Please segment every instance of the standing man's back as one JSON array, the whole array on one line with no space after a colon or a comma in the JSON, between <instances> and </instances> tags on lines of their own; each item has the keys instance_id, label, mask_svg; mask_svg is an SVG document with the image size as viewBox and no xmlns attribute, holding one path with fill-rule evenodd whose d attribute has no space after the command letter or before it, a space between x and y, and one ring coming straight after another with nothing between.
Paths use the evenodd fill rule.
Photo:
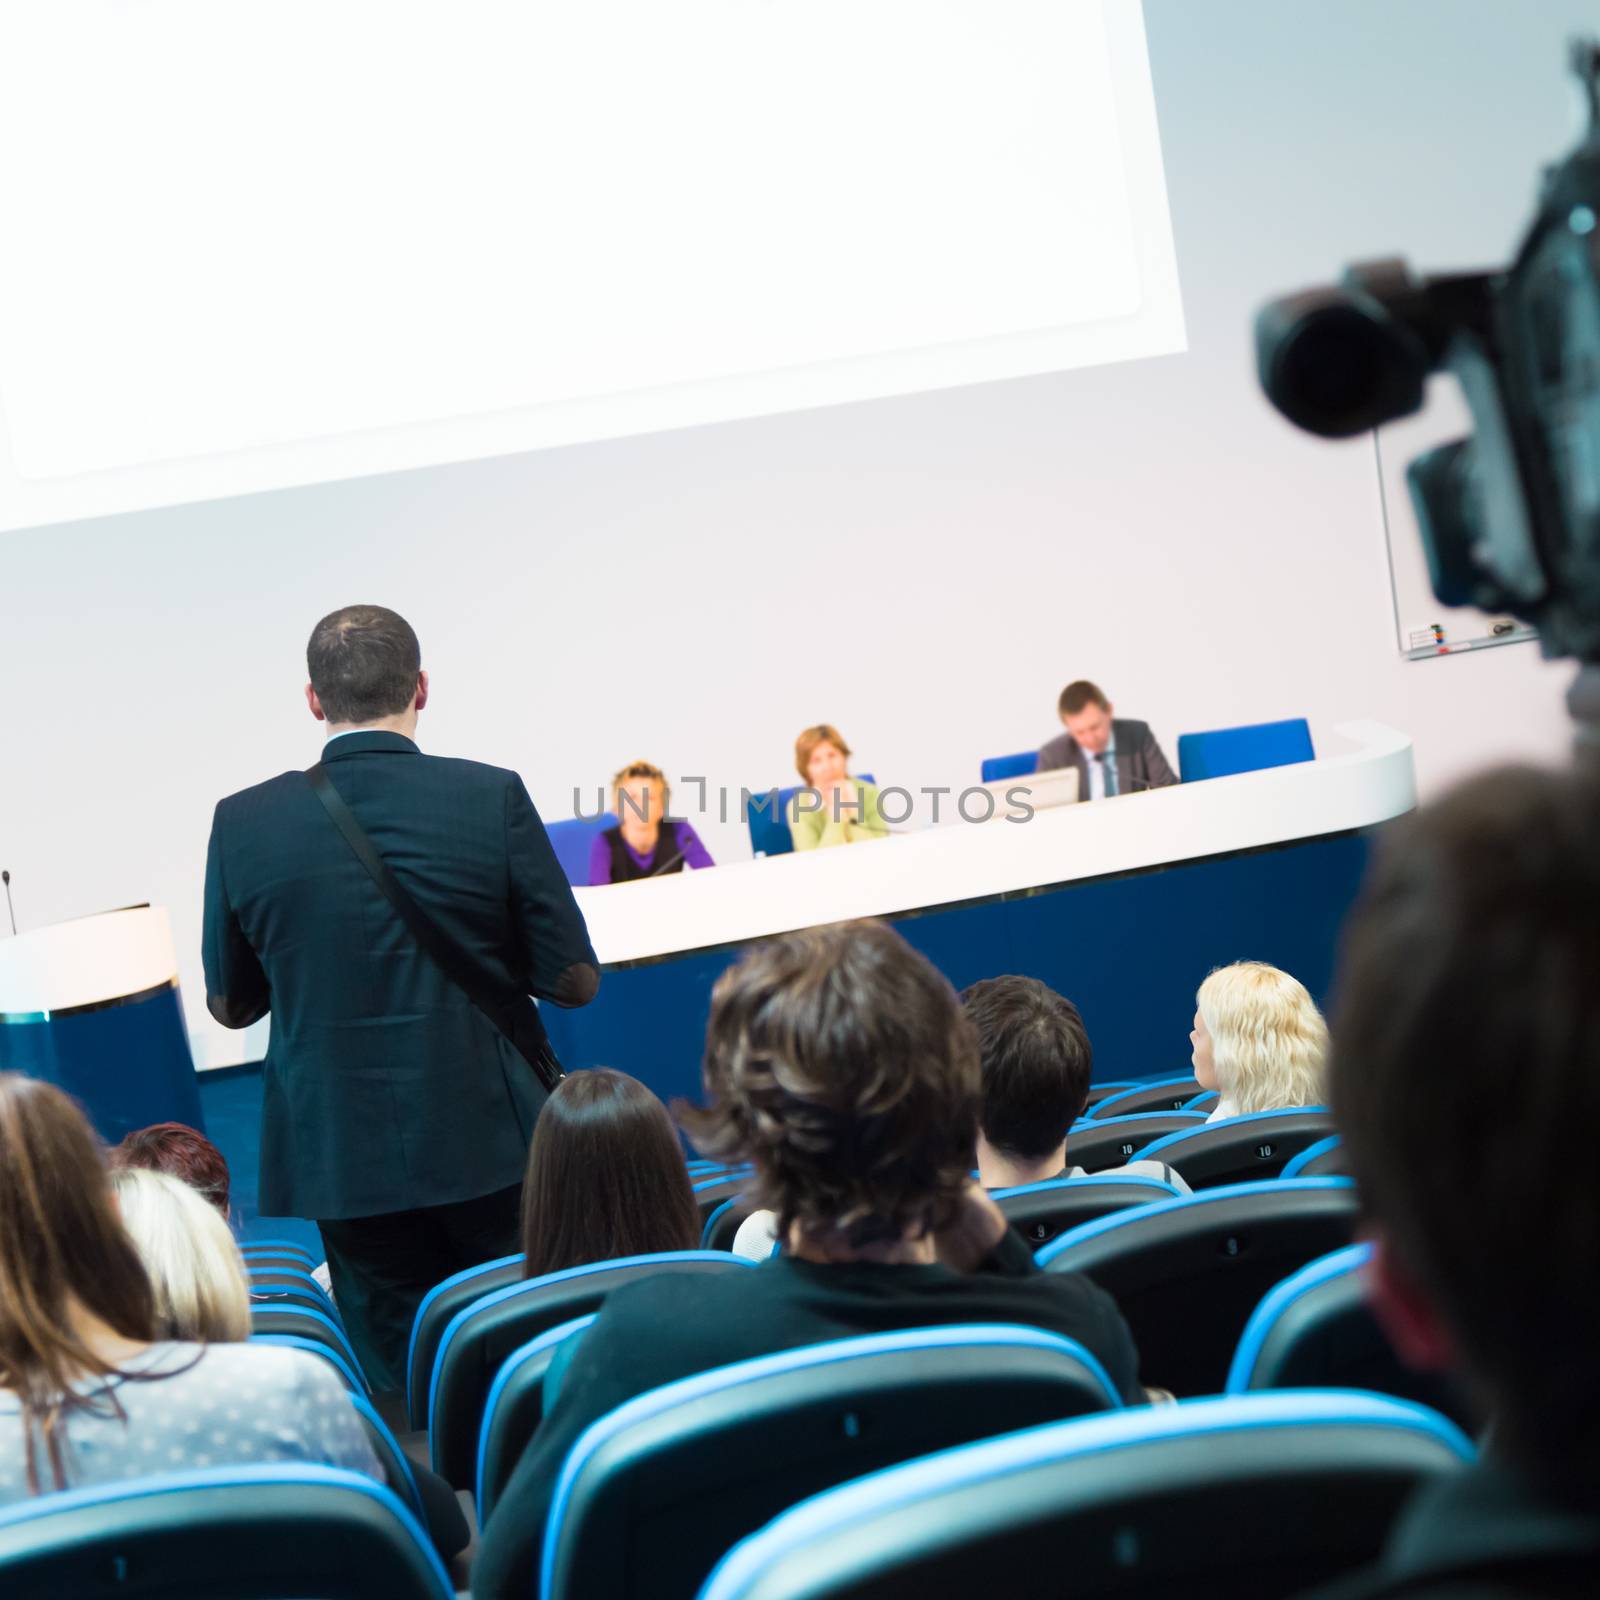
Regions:
<instances>
[{"instance_id":1,"label":"standing man's back","mask_svg":"<svg viewBox=\"0 0 1600 1600\"><path fill-rule=\"evenodd\" d=\"M516 1249L518 1195L533 1125L546 1094L531 1066L420 945L337 827L302 772L290 772L223 800L217 807L208 856L204 950L209 1008L225 1026L243 1027L271 1011L271 1039L264 1069L260 1197L263 1212L313 1217L322 1229L340 1309L375 1390L398 1389L414 1307L429 1287L452 1272ZM329 725L324 774L390 871L429 921L507 1000L532 994L566 1006L592 999L599 975L581 915L520 777L500 768L421 754L412 736L429 691L415 635L402 618L384 608L358 605L319 622L308 647L310 709Z\"/></svg>"}]
</instances>

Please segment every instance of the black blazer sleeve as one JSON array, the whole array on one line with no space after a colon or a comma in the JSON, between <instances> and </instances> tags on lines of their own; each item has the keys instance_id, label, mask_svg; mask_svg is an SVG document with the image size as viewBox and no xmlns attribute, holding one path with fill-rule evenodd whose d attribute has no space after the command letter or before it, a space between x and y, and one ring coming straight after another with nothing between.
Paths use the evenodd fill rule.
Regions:
<instances>
[{"instance_id":1,"label":"black blazer sleeve","mask_svg":"<svg viewBox=\"0 0 1600 1600\"><path fill-rule=\"evenodd\" d=\"M247 941L228 897L223 869L221 807L214 817L209 843L205 887L202 950L208 1009L215 1020L229 1028L245 1028L269 1013L271 1001L270 988L257 954Z\"/></svg>"},{"instance_id":2,"label":"black blazer sleeve","mask_svg":"<svg viewBox=\"0 0 1600 1600\"><path fill-rule=\"evenodd\" d=\"M559 1005L581 1005L592 999L598 987L598 963L573 893L523 782L514 776L507 792L506 830L515 920L528 970L523 975L529 993Z\"/></svg>"},{"instance_id":3,"label":"black blazer sleeve","mask_svg":"<svg viewBox=\"0 0 1600 1600\"><path fill-rule=\"evenodd\" d=\"M1146 725L1142 753L1145 769L1145 776L1150 789L1178 784L1179 779L1172 769L1153 734Z\"/></svg>"}]
</instances>

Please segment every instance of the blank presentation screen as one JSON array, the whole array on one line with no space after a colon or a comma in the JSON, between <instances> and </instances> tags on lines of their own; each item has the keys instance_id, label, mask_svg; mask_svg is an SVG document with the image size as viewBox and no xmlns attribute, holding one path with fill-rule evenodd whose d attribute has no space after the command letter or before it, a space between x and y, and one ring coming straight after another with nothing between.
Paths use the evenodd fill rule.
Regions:
<instances>
[{"instance_id":1,"label":"blank presentation screen","mask_svg":"<svg viewBox=\"0 0 1600 1600\"><path fill-rule=\"evenodd\" d=\"M9 453L0 522L12 526L1182 350L1183 326L1141 18L1136 0L588 0L556 3L147 0L56 0L0 13L0 190L8 242L0 257L0 398Z\"/></svg>"}]
</instances>

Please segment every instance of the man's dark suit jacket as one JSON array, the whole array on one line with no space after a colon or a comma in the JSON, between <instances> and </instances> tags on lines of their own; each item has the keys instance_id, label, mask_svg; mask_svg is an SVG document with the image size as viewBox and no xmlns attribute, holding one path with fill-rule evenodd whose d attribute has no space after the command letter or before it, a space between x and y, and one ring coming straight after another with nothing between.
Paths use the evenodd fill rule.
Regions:
<instances>
[{"instance_id":1,"label":"man's dark suit jacket","mask_svg":"<svg viewBox=\"0 0 1600 1600\"><path fill-rule=\"evenodd\" d=\"M1175 784L1179 782L1145 721L1117 718L1112 723L1118 795L1123 795ZM1087 800L1091 792L1086 756L1070 733L1064 733L1045 744L1039 751L1037 770L1041 772L1076 767L1080 777L1079 799Z\"/></svg>"},{"instance_id":2,"label":"man's dark suit jacket","mask_svg":"<svg viewBox=\"0 0 1600 1600\"><path fill-rule=\"evenodd\" d=\"M208 854L203 951L209 1009L227 1027L242 1027L273 1014L263 1078L260 1201L262 1213L334 1220L363 1217L472 1199L519 1183L544 1092L528 1064L420 948L327 815L302 773L290 772L224 799L217 805ZM331 741L323 758L329 777L400 882L435 924L511 992L572 1001L560 981L569 968L596 965L584 921L523 783L515 773L472 762L428 756L401 734L357 731Z\"/></svg>"}]
</instances>

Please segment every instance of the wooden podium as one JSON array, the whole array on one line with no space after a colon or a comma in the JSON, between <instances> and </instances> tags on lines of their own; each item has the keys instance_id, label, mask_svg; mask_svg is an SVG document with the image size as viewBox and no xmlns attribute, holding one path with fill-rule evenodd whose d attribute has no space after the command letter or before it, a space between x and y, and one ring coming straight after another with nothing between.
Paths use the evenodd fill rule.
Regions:
<instances>
[{"instance_id":1,"label":"wooden podium","mask_svg":"<svg viewBox=\"0 0 1600 1600\"><path fill-rule=\"evenodd\" d=\"M133 1129L171 1119L204 1131L198 1085L180 1004L175 947L166 910L137 906L69 921L0 940L0 1069L19 1071L58 1085L81 1101L101 1136L113 1144Z\"/></svg>"}]
</instances>

